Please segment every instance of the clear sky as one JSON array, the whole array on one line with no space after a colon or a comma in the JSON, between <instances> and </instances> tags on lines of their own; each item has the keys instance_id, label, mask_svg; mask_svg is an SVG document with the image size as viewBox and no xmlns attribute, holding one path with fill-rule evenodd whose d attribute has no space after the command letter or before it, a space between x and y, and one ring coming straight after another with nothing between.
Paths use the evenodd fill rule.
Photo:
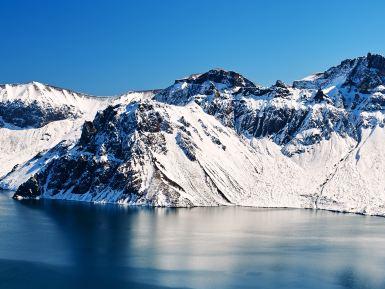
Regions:
<instances>
[{"instance_id":1,"label":"clear sky","mask_svg":"<svg viewBox=\"0 0 385 289\"><path fill-rule=\"evenodd\" d=\"M344 59L364 55L369 51L385 55L385 1L301 0L284 1L210 0L179 1L163 0L118 1L78 0L1 0L0 22L0 83L19 83L33 80L98 95L114 95L129 90L160 88L168 86L177 78L219 67L239 72L254 82L264 85L271 85L277 78L288 82L318 71L322 71Z\"/></svg>"}]
</instances>

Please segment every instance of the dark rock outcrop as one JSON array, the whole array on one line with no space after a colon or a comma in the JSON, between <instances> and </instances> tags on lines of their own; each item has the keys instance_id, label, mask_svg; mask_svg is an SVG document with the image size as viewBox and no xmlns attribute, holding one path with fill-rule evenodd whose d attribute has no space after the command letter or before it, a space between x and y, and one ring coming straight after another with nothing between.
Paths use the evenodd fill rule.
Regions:
<instances>
[{"instance_id":1,"label":"dark rock outcrop","mask_svg":"<svg viewBox=\"0 0 385 289\"><path fill-rule=\"evenodd\" d=\"M29 104L25 104L24 102L20 101L15 101L9 102L0 102L0 115L2 118L3 122L8 123L21 128L31 127L34 128L38 128L43 126L50 122L55 121L67 119L69 118L72 119L79 117L80 113L75 111L77 110L73 107L67 106L62 106L59 108L48 107L44 107L40 106L37 102Z\"/></svg>"}]
</instances>

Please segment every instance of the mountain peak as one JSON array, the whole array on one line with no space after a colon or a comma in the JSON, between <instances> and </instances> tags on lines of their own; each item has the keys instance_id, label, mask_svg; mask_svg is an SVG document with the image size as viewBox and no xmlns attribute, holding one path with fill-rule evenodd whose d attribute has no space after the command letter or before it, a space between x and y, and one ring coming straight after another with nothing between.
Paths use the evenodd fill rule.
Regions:
<instances>
[{"instance_id":1,"label":"mountain peak","mask_svg":"<svg viewBox=\"0 0 385 289\"><path fill-rule=\"evenodd\" d=\"M293 87L305 89L326 89L332 87L339 87L356 88L359 92L366 93L381 85L385 85L385 57L379 54L368 53L366 56L363 56L352 59L347 59L343 61L338 65L330 68L324 72L311 75L298 81L293 81Z\"/></svg>"},{"instance_id":2,"label":"mountain peak","mask_svg":"<svg viewBox=\"0 0 385 289\"><path fill-rule=\"evenodd\" d=\"M385 74L385 57L379 54L372 54L369 52L366 57L368 64L368 68L372 68L377 69L383 74Z\"/></svg>"},{"instance_id":3,"label":"mountain peak","mask_svg":"<svg viewBox=\"0 0 385 289\"><path fill-rule=\"evenodd\" d=\"M210 81L214 83L220 84L224 84L229 87L255 87L255 84L240 74L236 72L227 70L220 68L215 68L201 74L194 74L184 79L176 80L176 83L184 82L196 84L202 84L207 81Z\"/></svg>"},{"instance_id":4,"label":"mountain peak","mask_svg":"<svg viewBox=\"0 0 385 289\"><path fill-rule=\"evenodd\" d=\"M32 81L27 84L29 84L42 86L46 86L46 85L40 82L36 81Z\"/></svg>"},{"instance_id":5,"label":"mountain peak","mask_svg":"<svg viewBox=\"0 0 385 289\"><path fill-rule=\"evenodd\" d=\"M274 86L277 87L283 88L287 88L287 85L281 80L277 80Z\"/></svg>"},{"instance_id":6,"label":"mountain peak","mask_svg":"<svg viewBox=\"0 0 385 289\"><path fill-rule=\"evenodd\" d=\"M183 105L192 101L198 96L200 99L202 95L216 95L220 92L229 91L238 91L243 88L256 88L255 84L238 73L237 72L220 69L213 69L201 74L193 74L186 78L176 80L174 84L158 93L155 97L158 101L166 102L172 104Z\"/></svg>"}]
</instances>

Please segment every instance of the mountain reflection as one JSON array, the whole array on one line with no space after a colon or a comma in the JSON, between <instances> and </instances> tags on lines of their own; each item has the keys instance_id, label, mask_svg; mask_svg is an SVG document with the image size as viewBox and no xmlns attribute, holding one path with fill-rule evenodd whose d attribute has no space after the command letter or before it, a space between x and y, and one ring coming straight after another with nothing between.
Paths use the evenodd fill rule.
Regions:
<instances>
[{"instance_id":1,"label":"mountain reflection","mask_svg":"<svg viewBox=\"0 0 385 289\"><path fill-rule=\"evenodd\" d=\"M385 222L383 218L366 217L308 210L278 209L263 209L228 207L182 209L132 208L113 205L96 205L49 201L36 201L16 202L2 199L1 208L7 206L6 214L0 216L3 222L8 222L11 228L0 227L1 240L0 247L14 253L7 254L0 249L0 281L3 268L11 267L22 272L26 268L38 275L46 272L61 286L102 288L106 286L124 288L337 288L385 288L384 268L385 260ZM30 232L19 241L6 240L19 235L29 227ZM16 250L26 248L34 252L24 259ZM18 284L8 274L7 284ZM18 275L18 280L24 279Z\"/></svg>"}]
</instances>

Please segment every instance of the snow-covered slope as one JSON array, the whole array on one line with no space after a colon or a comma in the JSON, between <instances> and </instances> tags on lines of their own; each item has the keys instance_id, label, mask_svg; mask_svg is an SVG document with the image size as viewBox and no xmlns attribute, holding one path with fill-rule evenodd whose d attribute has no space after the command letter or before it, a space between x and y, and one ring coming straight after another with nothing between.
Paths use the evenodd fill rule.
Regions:
<instances>
[{"instance_id":1,"label":"snow-covered slope","mask_svg":"<svg viewBox=\"0 0 385 289\"><path fill-rule=\"evenodd\" d=\"M84 122L93 120L97 111L105 109L109 105L115 105L129 103L134 100L150 98L154 95L154 91L140 92L129 92L118 97L95 97L38 83L34 82L28 84L14 85L4 85L0 87L0 157L1 161L0 172L0 187L7 189L15 190L32 175L36 173L50 160L58 155L58 148L68 147L72 145L79 139Z\"/></svg>"},{"instance_id":2,"label":"snow-covered slope","mask_svg":"<svg viewBox=\"0 0 385 289\"><path fill-rule=\"evenodd\" d=\"M85 119L92 119L98 109L105 107L105 103L108 99L90 97L82 94L78 94L70 91L41 84L42 83L33 82L28 84L14 85L4 85L0 86L0 155L1 162L0 171L0 177L9 172L14 166L19 165L30 159L38 153L53 147L61 141L65 139L75 139L79 134L81 126Z\"/></svg>"},{"instance_id":3,"label":"snow-covered slope","mask_svg":"<svg viewBox=\"0 0 385 289\"><path fill-rule=\"evenodd\" d=\"M68 90L46 85L36 82L32 82L27 84L11 85L0 85L0 115L2 119L0 126L16 127L23 128L39 128L53 121L68 119L75 119L88 114L92 117L101 107L101 104L110 100L107 98L97 98L78 93Z\"/></svg>"},{"instance_id":4,"label":"snow-covered slope","mask_svg":"<svg viewBox=\"0 0 385 289\"><path fill-rule=\"evenodd\" d=\"M95 120L84 122L80 140L62 144L45 153L44 166L18 188L15 198L48 198L165 206L185 206L238 205L270 207L293 207L316 208L381 215L385 215L385 180L381 177L385 170L384 139L385 79L385 58L379 55L370 55L344 61L338 66L295 82L290 86L280 81L268 88L256 85L238 73L217 69L178 80L166 89L146 94L132 94L112 101L110 106L96 114Z\"/></svg>"},{"instance_id":5,"label":"snow-covered slope","mask_svg":"<svg viewBox=\"0 0 385 289\"><path fill-rule=\"evenodd\" d=\"M19 192L24 191L24 197L44 195L49 198L136 204L148 204L160 206L175 206L245 204L258 192L258 200L254 199L254 205L265 206L274 203L280 206L299 206L303 197L299 194L306 188L300 184L292 186L292 179L300 176L296 174L302 171L296 164L279 152L279 148L269 140L256 141L254 148L248 139L240 138L235 131L222 125L217 119L204 113L201 107L194 103L181 107L150 101L141 101L124 107L111 107L98 114L93 123L89 122L83 128L82 136L78 144L61 157L51 162L43 173L39 174L20 187ZM280 176L281 182L274 181Z\"/></svg>"},{"instance_id":6,"label":"snow-covered slope","mask_svg":"<svg viewBox=\"0 0 385 289\"><path fill-rule=\"evenodd\" d=\"M18 186L5 186L6 180L8 178L26 162L37 155L52 148L62 141L66 140L75 141L80 134L80 130L83 123L81 119L76 121L65 119L67 120L54 121L40 128L21 129L19 128L15 129L7 127L0 128L0 157L1 161L0 174L4 179L0 182L6 189L14 189ZM12 181L18 184L23 181L25 181L22 174Z\"/></svg>"}]
</instances>

